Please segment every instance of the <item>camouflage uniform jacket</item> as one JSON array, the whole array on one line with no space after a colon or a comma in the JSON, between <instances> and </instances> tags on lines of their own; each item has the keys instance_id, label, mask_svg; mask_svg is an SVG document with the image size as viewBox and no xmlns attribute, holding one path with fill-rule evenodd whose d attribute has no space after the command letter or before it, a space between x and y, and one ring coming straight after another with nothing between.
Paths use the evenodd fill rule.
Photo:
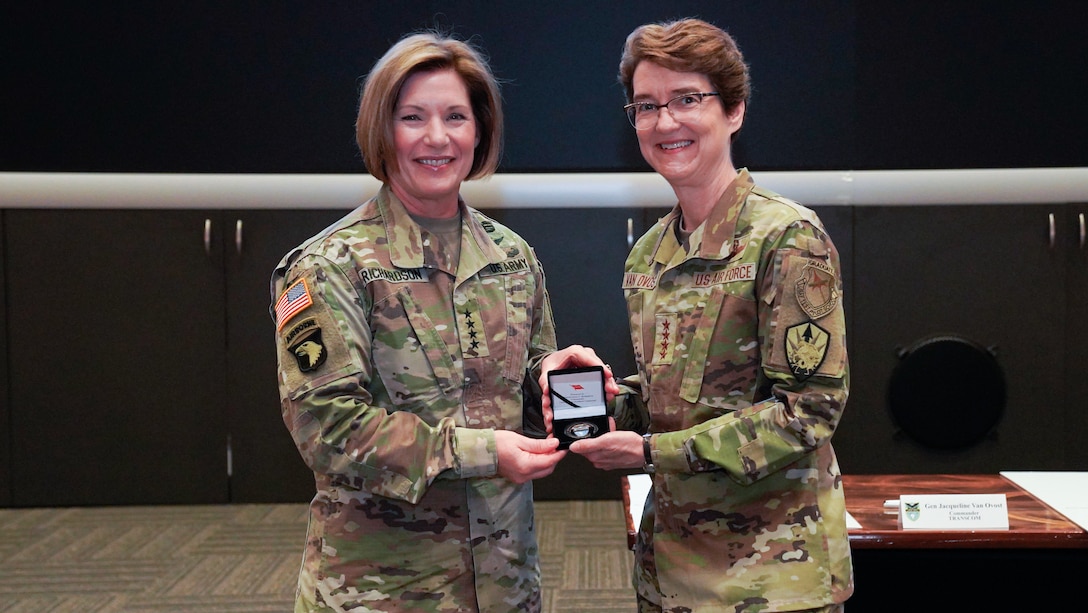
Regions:
<instances>
[{"instance_id":1,"label":"camouflage uniform jacket","mask_svg":"<svg viewBox=\"0 0 1088 613\"><path fill-rule=\"evenodd\" d=\"M661 600L664 611L779 611L814 608L845 600L852 592L853 581L840 471L830 442L848 396L848 367L838 254L815 212L755 185L744 168L706 219L689 237L690 253L677 241L678 206L638 240L627 260L623 282L639 374L629 379L631 394L616 410L619 423L649 422L654 473L636 549L635 585L639 592Z\"/></svg>"},{"instance_id":2,"label":"camouflage uniform jacket","mask_svg":"<svg viewBox=\"0 0 1088 613\"><path fill-rule=\"evenodd\" d=\"M283 418L305 463L314 471L316 484L295 611L380 611L489 612L538 611L542 605L531 483L519 485L497 476L494 429L522 430L522 379L555 345L555 332L542 269L529 245L512 231L460 202L462 225L459 263L437 247L441 242L417 225L387 186L378 195L285 256L271 277L272 314L277 326L278 376Z\"/></svg>"}]
</instances>

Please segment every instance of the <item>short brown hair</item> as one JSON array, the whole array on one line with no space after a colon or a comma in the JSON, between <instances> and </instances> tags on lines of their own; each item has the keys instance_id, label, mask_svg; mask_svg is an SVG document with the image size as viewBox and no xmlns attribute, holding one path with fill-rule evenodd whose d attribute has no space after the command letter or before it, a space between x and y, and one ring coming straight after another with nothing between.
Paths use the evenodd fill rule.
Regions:
<instances>
[{"instance_id":1,"label":"short brown hair","mask_svg":"<svg viewBox=\"0 0 1088 613\"><path fill-rule=\"evenodd\" d=\"M627 102L633 102L633 74L640 61L648 60L665 68L679 72L694 72L706 75L718 93L726 110L730 110L742 102L747 103L750 96L750 79L748 67L734 39L725 31L703 20L692 18L642 25L630 33L625 42L619 67L619 80L625 91Z\"/></svg>"},{"instance_id":2,"label":"short brown hair","mask_svg":"<svg viewBox=\"0 0 1088 613\"><path fill-rule=\"evenodd\" d=\"M479 142L475 148L473 162L467 178L472 179L488 176L496 171L502 152L503 122L501 100L498 84L482 52L469 43L432 31L409 34L391 47L375 64L368 75L362 90L356 124L356 139L366 168L376 178L385 183L396 166L396 156L393 135L393 115L405 79L416 73L444 69L453 69L466 84L478 130Z\"/></svg>"}]
</instances>

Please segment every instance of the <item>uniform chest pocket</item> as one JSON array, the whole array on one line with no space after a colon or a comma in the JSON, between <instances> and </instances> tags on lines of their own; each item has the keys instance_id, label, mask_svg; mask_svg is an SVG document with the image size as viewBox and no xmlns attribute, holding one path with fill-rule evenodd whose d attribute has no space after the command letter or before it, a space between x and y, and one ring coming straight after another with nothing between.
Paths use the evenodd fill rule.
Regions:
<instances>
[{"instance_id":1,"label":"uniform chest pocket","mask_svg":"<svg viewBox=\"0 0 1088 613\"><path fill-rule=\"evenodd\" d=\"M739 400L750 397L755 382L754 375L759 363L759 345L756 338L756 306L749 293L742 287L728 288L719 286L713 288L693 315L691 336L687 341L690 359L686 364L679 395L686 401L717 409L733 408Z\"/></svg>"},{"instance_id":2,"label":"uniform chest pocket","mask_svg":"<svg viewBox=\"0 0 1088 613\"><path fill-rule=\"evenodd\" d=\"M403 287L374 305L371 315L373 364L387 390L390 400L397 405L427 405L461 386L461 375L456 369L448 347L439 330L435 317L428 313L421 301L416 299L410 287Z\"/></svg>"}]
</instances>

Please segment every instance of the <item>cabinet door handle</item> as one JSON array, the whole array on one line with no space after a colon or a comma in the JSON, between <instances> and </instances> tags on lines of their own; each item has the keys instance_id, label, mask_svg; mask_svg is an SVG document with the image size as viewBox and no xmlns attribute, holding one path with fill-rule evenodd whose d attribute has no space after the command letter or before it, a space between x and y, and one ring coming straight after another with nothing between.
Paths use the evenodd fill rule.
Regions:
<instances>
[{"instance_id":1,"label":"cabinet door handle","mask_svg":"<svg viewBox=\"0 0 1088 613\"><path fill-rule=\"evenodd\" d=\"M1053 249L1055 245L1056 230L1055 225L1055 217L1053 213L1048 214L1049 232L1049 244L1051 249Z\"/></svg>"},{"instance_id":2,"label":"cabinet door handle","mask_svg":"<svg viewBox=\"0 0 1088 613\"><path fill-rule=\"evenodd\" d=\"M242 250L243 224L241 219L236 220L235 239L236 253L241 256Z\"/></svg>"},{"instance_id":3,"label":"cabinet door handle","mask_svg":"<svg viewBox=\"0 0 1088 613\"><path fill-rule=\"evenodd\" d=\"M626 236L627 246L630 249L633 245L634 240L633 235L633 219L629 217L627 220Z\"/></svg>"},{"instance_id":4,"label":"cabinet door handle","mask_svg":"<svg viewBox=\"0 0 1088 613\"><path fill-rule=\"evenodd\" d=\"M206 255L210 255L211 249L211 220L205 218L203 240L204 238L204 247Z\"/></svg>"},{"instance_id":5,"label":"cabinet door handle","mask_svg":"<svg viewBox=\"0 0 1088 613\"><path fill-rule=\"evenodd\" d=\"M1079 245L1082 250L1085 248L1086 238L1085 213L1081 213L1078 215L1079 225Z\"/></svg>"}]
</instances>

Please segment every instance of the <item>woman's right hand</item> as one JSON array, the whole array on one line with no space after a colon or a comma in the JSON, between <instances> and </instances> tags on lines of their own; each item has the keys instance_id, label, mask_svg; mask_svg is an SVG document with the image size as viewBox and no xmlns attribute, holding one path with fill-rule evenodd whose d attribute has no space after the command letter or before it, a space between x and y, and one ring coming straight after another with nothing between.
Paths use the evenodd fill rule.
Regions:
<instances>
[{"instance_id":1,"label":"woman's right hand","mask_svg":"<svg viewBox=\"0 0 1088 613\"><path fill-rule=\"evenodd\" d=\"M529 438L515 432L504 430L495 430L495 436L499 475L514 483L520 484L531 480L545 477L552 473L560 460L566 456L567 452L558 450L559 440L553 437L538 439Z\"/></svg>"}]
</instances>

